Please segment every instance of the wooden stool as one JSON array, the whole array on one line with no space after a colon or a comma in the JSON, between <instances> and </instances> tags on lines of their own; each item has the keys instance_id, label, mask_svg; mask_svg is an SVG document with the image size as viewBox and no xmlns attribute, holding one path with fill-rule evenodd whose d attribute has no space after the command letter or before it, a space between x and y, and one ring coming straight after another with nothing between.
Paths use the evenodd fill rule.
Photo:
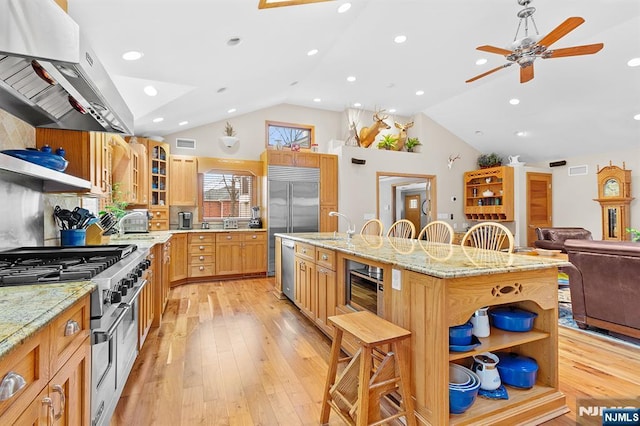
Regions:
<instances>
[{"instance_id":1,"label":"wooden stool","mask_svg":"<svg viewBox=\"0 0 640 426\"><path fill-rule=\"evenodd\" d=\"M329 321L335 328L321 413L321 425L328 422L331 408L333 408L343 420L352 425L379 425L391 420L404 416L408 425L416 425L410 386L409 361L401 341L410 337L410 332L367 311L328 317ZM340 359L342 336L345 331L355 337L360 347L354 356ZM387 397L387 401L396 412L381 419L380 398L396 391L400 391L402 398L399 404ZM350 361L337 380L336 376L338 363ZM391 344L391 352L382 351L379 346Z\"/></svg>"}]
</instances>

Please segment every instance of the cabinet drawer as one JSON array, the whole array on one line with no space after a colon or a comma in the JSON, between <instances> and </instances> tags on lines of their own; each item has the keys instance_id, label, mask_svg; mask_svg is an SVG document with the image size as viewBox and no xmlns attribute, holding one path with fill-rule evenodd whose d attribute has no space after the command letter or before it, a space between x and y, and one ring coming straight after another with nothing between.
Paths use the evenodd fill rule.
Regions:
<instances>
[{"instance_id":1,"label":"cabinet drawer","mask_svg":"<svg viewBox=\"0 0 640 426\"><path fill-rule=\"evenodd\" d=\"M215 243L215 234L213 233L189 233L189 244L197 244L206 243L211 244Z\"/></svg>"},{"instance_id":2,"label":"cabinet drawer","mask_svg":"<svg viewBox=\"0 0 640 426\"><path fill-rule=\"evenodd\" d=\"M246 243L247 242L266 241L266 233L262 232L258 233L244 233L243 235L243 239Z\"/></svg>"},{"instance_id":3,"label":"cabinet drawer","mask_svg":"<svg viewBox=\"0 0 640 426\"><path fill-rule=\"evenodd\" d=\"M167 209L150 209L150 212L153 217L152 221L161 220L169 220L169 213Z\"/></svg>"},{"instance_id":4,"label":"cabinet drawer","mask_svg":"<svg viewBox=\"0 0 640 426\"><path fill-rule=\"evenodd\" d=\"M212 264L208 265L193 265L189 267L189 277L198 277L213 276L214 274L214 266L215 265Z\"/></svg>"},{"instance_id":5,"label":"cabinet drawer","mask_svg":"<svg viewBox=\"0 0 640 426\"><path fill-rule=\"evenodd\" d=\"M167 220L158 220L154 218L150 221L151 225L151 230L155 231L164 230L169 230L169 221Z\"/></svg>"},{"instance_id":6,"label":"cabinet drawer","mask_svg":"<svg viewBox=\"0 0 640 426\"><path fill-rule=\"evenodd\" d=\"M89 298L87 297L74 305L54 320L51 328L52 332L51 337L52 353L52 371L57 371L71 356L75 351L90 334L90 307Z\"/></svg>"},{"instance_id":7,"label":"cabinet drawer","mask_svg":"<svg viewBox=\"0 0 640 426\"><path fill-rule=\"evenodd\" d=\"M46 328L19 344L7 355L0 362L0 381L4 380L11 373L21 376L27 384L5 400L0 402L0 416L10 424L19 416L40 393L50 379L50 327Z\"/></svg>"},{"instance_id":8,"label":"cabinet drawer","mask_svg":"<svg viewBox=\"0 0 640 426\"><path fill-rule=\"evenodd\" d=\"M335 253L333 250L329 250L322 248L316 247L316 253L315 260L318 265L324 267L328 269L335 270Z\"/></svg>"},{"instance_id":9,"label":"cabinet drawer","mask_svg":"<svg viewBox=\"0 0 640 426\"><path fill-rule=\"evenodd\" d=\"M210 253L212 254L201 254L199 255L195 254L191 254L189 258L189 265L196 266L214 264L215 260L214 254Z\"/></svg>"},{"instance_id":10,"label":"cabinet drawer","mask_svg":"<svg viewBox=\"0 0 640 426\"><path fill-rule=\"evenodd\" d=\"M216 233L216 241L217 243L224 242L243 241L243 234L239 232L229 232L225 233Z\"/></svg>"},{"instance_id":11,"label":"cabinet drawer","mask_svg":"<svg viewBox=\"0 0 640 426\"><path fill-rule=\"evenodd\" d=\"M195 243L189 245L189 255L210 254L214 254L215 250L213 244L201 244Z\"/></svg>"},{"instance_id":12,"label":"cabinet drawer","mask_svg":"<svg viewBox=\"0 0 640 426\"><path fill-rule=\"evenodd\" d=\"M315 262L315 247L311 245L297 242L295 244L295 254L308 259L314 262Z\"/></svg>"}]
</instances>

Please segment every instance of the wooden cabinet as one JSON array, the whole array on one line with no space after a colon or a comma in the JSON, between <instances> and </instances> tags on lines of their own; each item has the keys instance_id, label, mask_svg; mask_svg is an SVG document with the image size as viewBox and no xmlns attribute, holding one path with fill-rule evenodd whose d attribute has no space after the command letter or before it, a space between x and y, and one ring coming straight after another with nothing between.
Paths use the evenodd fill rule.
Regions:
<instances>
[{"instance_id":1,"label":"wooden cabinet","mask_svg":"<svg viewBox=\"0 0 640 426\"><path fill-rule=\"evenodd\" d=\"M108 195L111 190L111 155L110 134L104 133L41 128L36 128L36 147L40 148L48 144L54 151L58 148L62 148L66 151L65 158L70 162L65 173L90 181L92 185L88 192L97 195Z\"/></svg>"},{"instance_id":2,"label":"wooden cabinet","mask_svg":"<svg viewBox=\"0 0 640 426\"><path fill-rule=\"evenodd\" d=\"M152 140L146 140L149 154L149 192L150 196L149 203L149 209L154 215L154 219L152 223L152 230L169 230L169 225L168 213L169 205L169 197L170 193L169 188L170 179L169 168L169 145L165 143Z\"/></svg>"},{"instance_id":3,"label":"wooden cabinet","mask_svg":"<svg viewBox=\"0 0 640 426\"><path fill-rule=\"evenodd\" d=\"M172 235L171 241L170 252L169 277L170 285L174 285L179 284L179 281L184 280L188 277L188 264L187 259L188 233L178 233Z\"/></svg>"},{"instance_id":4,"label":"wooden cabinet","mask_svg":"<svg viewBox=\"0 0 640 426\"><path fill-rule=\"evenodd\" d=\"M465 172L464 177L464 213L469 220L514 221L514 175L512 167L504 166L496 167Z\"/></svg>"},{"instance_id":5,"label":"wooden cabinet","mask_svg":"<svg viewBox=\"0 0 640 426\"><path fill-rule=\"evenodd\" d=\"M156 207L148 209L153 219L150 219L150 230L154 231L169 230L169 212L168 208L156 206Z\"/></svg>"},{"instance_id":6,"label":"wooden cabinet","mask_svg":"<svg viewBox=\"0 0 640 426\"><path fill-rule=\"evenodd\" d=\"M238 232L216 233L216 260L215 275L238 275L236 274L250 275L262 273L266 272L266 233L262 232Z\"/></svg>"},{"instance_id":7,"label":"wooden cabinet","mask_svg":"<svg viewBox=\"0 0 640 426\"><path fill-rule=\"evenodd\" d=\"M316 286L315 265L312 261L297 255L295 257L295 302L304 314L313 319L316 308L317 291Z\"/></svg>"},{"instance_id":8,"label":"wooden cabinet","mask_svg":"<svg viewBox=\"0 0 640 426\"><path fill-rule=\"evenodd\" d=\"M267 268L267 241L265 232L247 232L243 234L244 243L243 248L243 274L256 274L265 273Z\"/></svg>"},{"instance_id":9,"label":"wooden cabinet","mask_svg":"<svg viewBox=\"0 0 640 426\"><path fill-rule=\"evenodd\" d=\"M189 261L188 277L192 278L209 277L215 275L215 265L216 239L214 233L189 233L188 240L188 263Z\"/></svg>"},{"instance_id":10,"label":"wooden cabinet","mask_svg":"<svg viewBox=\"0 0 640 426\"><path fill-rule=\"evenodd\" d=\"M320 154L320 205L327 205L338 206L338 160L336 155L324 154Z\"/></svg>"},{"instance_id":11,"label":"wooden cabinet","mask_svg":"<svg viewBox=\"0 0 640 426\"><path fill-rule=\"evenodd\" d=\"M167 303L170 289L169 282L169 271L171 239L162 244L157 244L153 246L151 257L153 271L154 303L154 314L152 325L154 327L160 327L162 320L162 316L165 310Z\"/></svg>"},{"instance_id":12,"label":"wooden cabinet","mask_svg":"<svg viewBox=\"0 0 640 426\"><path fill-rule=\"evenodd\" d=\"M91 353L89 324L90 318L90 304L88 295L63 312L48 325L34 335L17 344L16 348L0 360L0 377L4 379L10 374L20 375L27 382L24 387L0 403L0 424L16 424L49 425L49 415L53 416L54 424L65 425L90 424L91 373L90 369Z\"/></svg>"},{"instance_id":13,"label":"wooden cabinet","mask_svg":"<svg viewBox=\"0 0 640 426\"><path fill-rule=\"evenodd\" d=\"M120 200L125 201L129 204L140 204L140 165L141 161L146 161L146 157L140 158L137 150L133 150L120 135L110 135L112 150L112 176L113 184L117 185Z\"/></svg>"},{"instance_id":14,"label":"wooden cabinet","mask_svg":"<svg viewBox=\"0 0 640 426\"><path fill-rule=\"evenodd\" d=\"M139 296L138 325L138 349L141 350L154 321L155 311L154 295L155 291L155 286L154 288L156 269L155 271L156 263L152 253L148 258L151 263L148 269L143 273L142 280L146 279L147 283L143 289Z\"/></svg>"},{"instance_id":15,"label":"wooden cabinet","mask_svg":"<svg viewBox=\"0 0 640 426\"><path fill-rule=\"evenodd\" d=\"M336 276L336 256L334 251L317 247L315 251L316 265L315 271L316 273L317 299L316 308L314 312L314 318L316 325L322 329L327 334L332 335L334 329L329 323L327 318L336 314L337 297Z\"/></svg>"},{"instance_id":16,"label":"wooden cabinet","mask_svg":"<svg viewBox=\"0 0 640 426\"><path fill-rule=\"evenodd\" d=\"M316 168L320 167L320 155L312 152L296 152L288 150L268 150L263 152L261 159L268 165L290 166L297 167L307 167Z\"/></svg>"},{"instance_id":17,"label":"wooden cabinet","mask_svg":"<svg viewBox=\"0 0 640 426\"><path fill-rule=\"evenodd\" d=\"M195 157L180 155L170 155L170 178L169 203L172 206L197 206L198 195L197 172L197 158Z\"/></svg>"},{"instance_id":18,"label":"wooden cabinet","mask_svg":"<svg viewBox=\"0 0 640 426\"><path fill-rule=\"evenodd\" d=\"M337 205L328 205L322 206L321 204L320 209L319 226L319 232L333 232L338 230L338 216L329 216L329 212L334 211L338 211Z\"/></svg>"}]
</instances>

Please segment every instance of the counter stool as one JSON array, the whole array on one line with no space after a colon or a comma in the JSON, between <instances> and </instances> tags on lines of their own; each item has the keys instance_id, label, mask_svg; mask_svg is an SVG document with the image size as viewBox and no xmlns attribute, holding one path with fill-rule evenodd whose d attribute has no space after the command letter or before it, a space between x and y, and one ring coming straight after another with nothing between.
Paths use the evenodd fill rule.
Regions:
<instances>
[{"instance_id":1,"label":"counter stool","mask_svg":"<svg viewBox=\"0 0 640 426\"><path fill-rule=\"evenodd\" d=\"M347 314L329 317L328 321L334 326L334 334L321 413L321 424L327 424L332 407L346 423L353 425L380 425L397 418L404 416L408 425L412 426L416 424L410 388L409 361L406 350L401 341L410 337L411 332L387 321L366 310ZM355 337L359 348L354 356L340 359L342 337L345 332ZM382 419L381 398L388 395L384 411L396 411ZM337 365L344 362L348 363L336 381ZM402 397L398 403L395 395L389 395L399 390ZM386 352L383 345L390 345L392 351ZM389 405L393 410L385 410Z\"/></svg>"}]
</instances>

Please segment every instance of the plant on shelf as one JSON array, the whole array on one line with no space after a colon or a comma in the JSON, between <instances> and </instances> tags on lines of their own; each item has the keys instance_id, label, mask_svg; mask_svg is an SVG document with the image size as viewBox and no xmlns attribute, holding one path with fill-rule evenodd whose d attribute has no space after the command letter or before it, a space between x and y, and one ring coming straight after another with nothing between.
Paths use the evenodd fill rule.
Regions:
<instances>
[{"instance_id":1,"label":"plant on shelf","mask_svg":"<svg viewBox=\"0 0 640 426\"><path fill-rule=\"evenodd\" d=\"M503 159L499 155L495 153L489 154L481 154L478 158L477 163L480 168L487 168L494 167L502 165Z\"/></svg>"},{"instance_id":2,"label":"plant on shelf","mask_svg":"<svg viewBox=\"0 0 640 426\"><path fill-rule=\"evenodd\" d=\"M224 136L221 137L221 141L224 143L227 148L231 148L238 140L238 139L235 135L237 134L231 124L227 121L225 127L223 134Z\"/></svg>"},{"instance_id":3,"label":"plant on shelf","mask_svg":"<svg viewBox=\"0 0 640 426\"><path fill-rule=\"evenodd\" d=\"M408 138L406 143L405 145L407 149L408 152L414 152L415 147L421 145L421 143L417 137L410 137L412 138Z\"/></svg>"},{"instance_id":4,"label":"plant on shelf","mask_svg":"<svg viewBox=\"0 0 640 426\"><path fill-rule=\"evenodd\" d=\"M380 149L391 150L395 148L398 137L397 135L391 134L387 134L382 137L382 139L378 144L378 149Z\"/></svg>"},{"instance_id":5,"label":"plant on shelf","mask_svg":"<svg viewBox=\"0 0 640 426\"><path fill-rule=\"evenodd\" d=\"M626 228L626 232L631 234L631 241L636 242L640 242L640 230L638 230L634 228Z\"/></svg>"}]
</instances>

